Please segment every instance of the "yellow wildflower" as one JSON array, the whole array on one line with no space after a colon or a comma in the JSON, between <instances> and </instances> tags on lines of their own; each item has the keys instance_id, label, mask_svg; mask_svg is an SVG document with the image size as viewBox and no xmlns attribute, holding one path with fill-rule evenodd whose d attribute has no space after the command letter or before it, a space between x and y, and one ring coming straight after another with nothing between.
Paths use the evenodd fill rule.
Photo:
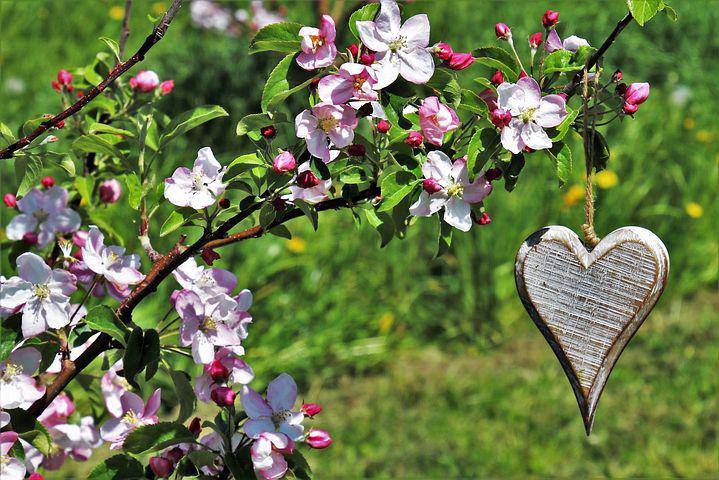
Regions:
<instances>
[{"instance_id":1,"label":"yellow wildflower","mask_svg":"<svg viewBox=\"0 0 719 480\"><path fill-rule=\"evenodd\" d=\"M607 189L615 187L618 183L619 179L617 175L614 171L610 170L604 170L597 173L595 177L596 184L603 189Z\"/></svg>"},{"instance_id":2,"label":"yellow wildflower","mask_svg":"<svg viewBox=\"0 0 719 480\"><path fill-rule=\"evenodd\" d=\"M124 9L122 6L116 5L111 7L108 13L110 18L114 20L122 20L124 17Z\"/></svg>"},{"instance_id":3,"label":"yellow wildflower","mask_svg":"<svg viewBox=\"0 0 719 480\"><path fill-rule=\"evenodd\" d=\"M685 206L685 210L688 215L693 218L698 218L702 216L704 212L703 207L699 204L695 202L690 202Z\"/></svg>"},{"instance_id":4,"label":"yellow wildflower","mask_svg":"<svg viewBox=\"0 0 719 480\"><path fill-rule=\"evenodd\" d=\"M564 204L566 207L574 205L580 201L581 201L584 195L584 188L576 184L571 186L563 196Z\"/></svg>"},{"instance_id":5,"label":"yellow wildflower","mask_svg":"<svg viewBox=\"0 0 719 480\"><path fill-rule=\"evenodd\" d=\"M298 237L294 237L286 241L286 245L287 249L293 253L302 253L306 248L306 241Z\"/></svg>"},{"instance_id":6,"label":"yellow wildflower","mask_svg":"<svg viewBox=\"0 0 719 480\"><path fill-rule=\"evenodd\" d=\"M698 141L703 143L707 143L711 141L712 139L712 135L710 131L706 130L701 130L696 132L695 136Z\"/></svg>"},{"instance_id":7,"label":"yellow wildflower","mask_svg":"<svg viewBox=\"0 0 719 480\"><path fill-rule=\"evenodd\" d=\"M690 117L689 117L684 120L683 125L685 129L689 130L693 129L696 123L694 119Z\"/></svg>"}]
</instances>

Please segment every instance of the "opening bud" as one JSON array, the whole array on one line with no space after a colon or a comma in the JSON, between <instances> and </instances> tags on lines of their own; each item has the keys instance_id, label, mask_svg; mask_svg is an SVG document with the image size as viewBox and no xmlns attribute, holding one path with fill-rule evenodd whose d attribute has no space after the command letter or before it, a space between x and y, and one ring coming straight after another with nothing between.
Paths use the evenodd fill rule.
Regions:
<instances>
[{"instance_id":1,"label":"opening bud","mask_svg":"<svg viewBox=\"0 0 719 480\"><path fill-rule=\"evenodd\" d=\"M215 403L217 405L221 407L228 407L234 405L236 394L231 388L227 387L218 387L211 392L211 398Z\"/></svg>"},{"instance_id":2,"label":"opening bud","mask_svg":"<svg viewBox=\"0 0 719 480\"><path fill-rule=\"evenodd\" d=\"M511 29L504 23L496 23L495 26L495 33L497 38L507 40L511 39Z\"/></svg>"},{"instance_id":3,"label":"opening bud","mask_svg":"<svg viewBox=\"0 0 719 480\"><path fill-rule=\"evenodd\" d=\"M332 440L329 434L326 430L316 429L313 428L309 430L306 438L306 442L313 448L318 449L323 449L328 447L332 442Z\"/></svg>"},{"instance_id":4,"label":"opening bud","mask_svg":"<svg viewBox=\"0 0 719 480\"><path fill-rule=\"evenodd\" d=\"M310 170L305 170L299 174L296 181L297 185L303 188L310 188L314 187L318 185L320 181L314 173Z\"/></svg>"},{"instance_id":5,"label":"opening bud","mask_svg":"<svg viewBox=\"0 0 719 480\"><path fill-rule=\"evenodd\" d=\"M294 170L296 166L296 159L290 151L283 151L274 158L273 163L273 170L277 173L285 173Z\"/></svg>"},{"instance_id":6,"label":"opening bud","mask_svg":"<svg viewBox=\"0 0 719 480\"><path fill-rule=\"evenodd\" d=\"M542 23L546 29L558 24L559 12L550 10L548 9L542 17Z\"/></svg>"},{"instance_id":7,"label":"opening bud","mask_svg":"<svg viewBox=\"0 0 719 480\"><path fill-rule=\"evenodd\" d=\"M228 378L230 373L228 368L223 365L219 360L214 360L210 365L209 369L209 373L213 380L217 383L224 383Z\"/></svg>"},{"instance_id":8,"label":"opening bud","mask_svg":"<svg viewBox=\"0 0 719 480\"><path fill-rule=\"evenodd\" d=\"M449 44L445 43L438 43L433 50L436 55L443 61L449 61L453 53L453 49Z\"/></svg>"},{"instance_id":9,"label":"opening bud","mask_svg":"<svg viewBox=\"0 0 719 480\"><path fill-rule=\"evenodd\" d=\"M428 178L424 180L422 185L424 190L430 195L438 192L442 190L443 188L436 179L432 178Z\"/></svg>"},{"instance_id":10,"label":"opening bud","mask_svg":"<svg viewBox=\"0 0 719 480\"><path fill-rule=\"evenodd\" d=\"M304 403L306 404L302 404L301 410L304 415L309 417L313 417L315 415L321 412L323 408L319 405L311 403Z\"/></svg>"},{"instance_id":11,"label":"opening bud","mask_svg":"<svg viewBox=\"0 0 719 480\"><path fill-rule=\"evenodd\" d=\"M406 144L413 148L419 148L423 143L423 138L422 134L418 131L410 131L405 140Z\"/></svg>"}]
</instances>

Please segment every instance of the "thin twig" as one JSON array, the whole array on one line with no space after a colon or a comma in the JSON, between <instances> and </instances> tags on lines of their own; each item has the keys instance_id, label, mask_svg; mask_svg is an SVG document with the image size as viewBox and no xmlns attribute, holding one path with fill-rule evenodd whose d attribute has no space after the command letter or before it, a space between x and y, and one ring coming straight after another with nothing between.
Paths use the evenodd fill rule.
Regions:
<instances>
[{"instance_id":1,"label":"thin twig","mask_svg":"<svg viewBox=\"0 0 719 480\"><path fill-rule=\"evenodd\" d=\"M119 47L119 52L120 62L124 58L125 46L130 32L129 28L129 24L131 12L132 0L125 0L124 15L121 34L118 45Z\"/></svg>"}]
</instances>

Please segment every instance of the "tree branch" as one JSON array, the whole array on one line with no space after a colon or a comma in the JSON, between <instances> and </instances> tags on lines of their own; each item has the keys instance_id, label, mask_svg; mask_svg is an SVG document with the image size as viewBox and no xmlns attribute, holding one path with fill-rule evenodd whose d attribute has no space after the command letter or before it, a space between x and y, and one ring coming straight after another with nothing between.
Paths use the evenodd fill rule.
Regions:
<instances>
[{"instance_id":1,"label":"tree branch","mask_svg":"<svg viewBox=\"0 0 719 480\"><path fill-rule=\"evenodd\" d=\"M55 127L59 122L75 114L101 93L116 79L136 64L143 60L147 52L158 42L163 38L172 20L182 4L182 0L173 0L172 4L159 23L145 40L139 49L130 59L115 66L101 83L91 89L75 103L62 112L39 125L33 132L10 145L0 150L0 159L12 158L14 152L27 146L38 137L51 128Z\"/></svg>"},{"instance_id":2,"label":"tree branch","mask_svg":"<svg viewBox=\"0 0 719 480\"><path fill-rule=\"evenodd\" d=\"M118 45L119 47L119 56L121 61L124 56L125 49L126 43L130 33L129 26L131 11L132 0L125 0L124 15L121 34Z\"/></svg>"}]
</instances>

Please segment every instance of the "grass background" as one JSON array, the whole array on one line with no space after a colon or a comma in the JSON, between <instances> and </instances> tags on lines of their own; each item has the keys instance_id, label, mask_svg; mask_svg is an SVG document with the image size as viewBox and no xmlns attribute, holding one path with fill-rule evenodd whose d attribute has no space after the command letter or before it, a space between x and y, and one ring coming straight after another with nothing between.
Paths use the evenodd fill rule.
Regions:
<instances>
[{"instance_id":1,"label":"grass background","mask_svg":"<svg viewBox=\"0 0 719 480\"><path fill-rule=\"evenodd\" d=\"M247 359L257 371L256 389L284 370L295 376L306 399L326 406L314 423L330 430L336 442L326 451L309 453L318 478L577 477L716 478L719 474L717 442L717 268L718 129L716 125L719 36L719 1L685 0L671 2L680 15L676 24L660 16L643 29L631 24L605 58L607 69L621 67L627 81L651 81L652 96L635 117L605 131L612 151L608 172L598 178L597 228L600 235L627 224L652 229L667 245L672 263L668 286L657 308L622 357L603 396L591 438L585 438L572 392L557 362L516 299L512 270L515 251L526 236L543 225L558 223L578 229L582 221L581 195L582 159L576 152L572 183L558 190L551 166L542 155L531 156L515 191L509 194L498 188L486 203L494 223L456 236L450 254L433 260L436 226L431 220L420 220L405 239L380 250L377 235L366 226L357 229L348 213L323 213L317 234L303 221L292 224L293 241L265 237L224 250L221 265L232 270L255 293L254 322L247 344ZM49 83L58 69L86 64L101 47L99 36L118 37L120 22L113 13L123 2L106 0L80 1L0 0L0 120L16 128L23 120L58 110L58 100ZM247 56L247 39L194 28L184 7L163 41L152 50L142 65L175 80L176 88L162 107L177 113L198 104L217 103L227 108L231 117L208 123L163 158L164 174L193 160L196 149L209 144L224 162L250 149L233 132L239 118L259 110L260 83L279 58L272 55ZM426 11L432 24L432 42L447 41L460 50L494 43L492 24L501 20L512 26L521 52L527 53L521 39L538 29L540 15L548 8L561 11L560 35L578 34L597 46L625 11L623 0L607 1L484 1L414 2L406 6L406 15ZM163 2L135 0L128 53L137 47L151 27L144 14L163 10ZM165 291L136 311L138 324L153 325L167 308ZM289 19L307 24L316 23L313 2L275 2L287 6ZM72 463L45 478L83 478L89 464ZM115 207L119 227L133 228L123 200ZM2 192L12 190L15 182L9 167L2 165ZM465 85L487 69L474 67L462 76ZM348 44L346 27L339 27L339 45ZM248 2L223 2L229 8L245 8ZM4 226L11 213L3 207L0 212ZM296 112L297 98L286 106Z\"/></svg>"}]
</instances>

